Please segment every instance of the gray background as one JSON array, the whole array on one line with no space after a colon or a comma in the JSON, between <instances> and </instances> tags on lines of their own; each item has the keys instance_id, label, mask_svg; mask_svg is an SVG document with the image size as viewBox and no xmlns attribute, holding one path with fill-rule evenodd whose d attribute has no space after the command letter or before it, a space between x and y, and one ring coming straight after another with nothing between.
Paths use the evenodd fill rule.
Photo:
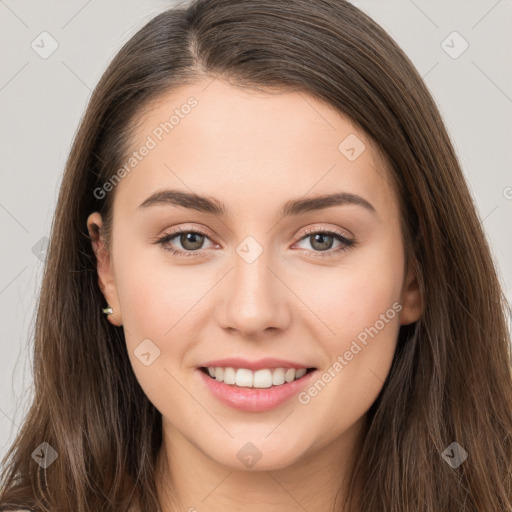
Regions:
<instances>
[{"instance_id":1,"label":"gray background","mask_svg":"<svg viewBox=\"0 0 512 512\"><path fill-rule=\"evenodd\" d=\"M125 41L156 14L176 3L162 0L62 0L0 0L0 131L1 168L0 206L1 265L0 286L1 336L0 349L0 458L4 454L23 420L32 392L30 343L36 303L44 264L45 237L49 236L52 218L63 170L72 139L91 92L108 63ZM407 53L425 80L439 106L471 188L509 301L512 290L512 238L510 234L512 207L511 139L512 131L512 42L511 38L512 0L360 0L353 2L381 24ZM39 55L52 49L51 44L58 44L57 49L45 59ZM465 44L470 46L459 55Z\"/></svg>"}]
</instances>

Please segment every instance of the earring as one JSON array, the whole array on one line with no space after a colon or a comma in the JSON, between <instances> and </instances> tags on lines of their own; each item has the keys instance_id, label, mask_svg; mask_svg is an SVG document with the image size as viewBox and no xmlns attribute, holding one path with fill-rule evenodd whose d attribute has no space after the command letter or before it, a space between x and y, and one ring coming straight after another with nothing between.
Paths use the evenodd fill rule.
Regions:
<instances>
[{"instance_id":1,"label":"earring","mask_svg":"<svg viewBox=\"0 0 512 512\"><path fill-rule=\"evenodd\" d=\"M107 315L107 316L113 314L113 308L110 306L106 307L108 308L103 308L103 313Z\"/></svg>"}]
</instances>

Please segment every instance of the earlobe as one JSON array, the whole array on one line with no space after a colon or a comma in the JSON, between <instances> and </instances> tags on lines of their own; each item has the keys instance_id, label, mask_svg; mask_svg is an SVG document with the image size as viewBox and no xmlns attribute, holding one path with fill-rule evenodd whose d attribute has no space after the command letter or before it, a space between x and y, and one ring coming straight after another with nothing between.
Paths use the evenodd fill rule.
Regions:
<instances>
[{"instance_id":1,"label":"earlobe","mask_svg":"<svg viewBox=\"0 0 512 512\"><path fill-rule=\"evenodd\" d=\"M402 293L402 309L400 319L400 325L407 325L416 321L420 318L423 311L423 299L418 279L413 269L409 267L407 274Z\"/></svg>"},{"instance_id":2,"label":"earlobe","mask_svg":"<svg viewBox=\"0 0 512 512\"><path fill-rule=\"evenodd\" d=\"M96 257L96 261L98 278L98 284L104 296L108 306L113 308L114 313L107 316L108 320L115 326L122 326L121 314L112 262L110 256L105 240L102 234L102 220L101 215L97 212L90 214L87 220L87 227L91 240L93 251ZM98 310L100 315L105 306L98 303Z\"/></svg>"}]
</instances>

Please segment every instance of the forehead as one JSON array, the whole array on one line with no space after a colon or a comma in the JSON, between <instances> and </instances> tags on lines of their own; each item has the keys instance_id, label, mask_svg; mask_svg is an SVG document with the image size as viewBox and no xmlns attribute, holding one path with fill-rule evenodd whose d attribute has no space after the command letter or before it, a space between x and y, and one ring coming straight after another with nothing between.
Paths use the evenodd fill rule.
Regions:
<instances>
[{"instance_id":1,"label":"forehead","mask_svg":"<svg viewBox=\"0 0 512 512\"><path fill-rule=\"evenodd\" d=\"M371 198L372 204L381 209L392 209L394 200L386 162L362 130L347 117L320 100L302 91L268 92L241 89L219 79L211 78L167 92L147 107L136 124L125 164L131 160L118 191L124 202L128 201L135 208L149 195L160 189L169 188L213 196L238 212L252 214L279 207L290 198L343 191Z\"/></svg>"}]
</instances>

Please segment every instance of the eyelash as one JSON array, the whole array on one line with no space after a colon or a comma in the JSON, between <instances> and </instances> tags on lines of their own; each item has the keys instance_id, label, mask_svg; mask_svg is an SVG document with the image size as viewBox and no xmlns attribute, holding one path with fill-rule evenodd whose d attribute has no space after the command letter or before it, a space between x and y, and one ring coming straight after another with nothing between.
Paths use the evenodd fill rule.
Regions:
<instances>
[{"instance_id":1,"label":"eyelash","mask_svg":"<svg viewBox=\"0 0 512 512\"><path fill-rule=\"evenodd\" d=\"M325 251L311 251L317 254L318 257L331 257L341 251L346 251L355 245L355 240L349 239L340 232L332 230L321 230L313 228L309 228L303 232L301 238L297 241L299 242L315 234L322 234L332 236L342 244L338 249ZM199 255L203 252L202 250L192 251L183 251L164 245L181 234L188 233L198 234L208 238L210 238L208 234L198 229L186 229L178 228L178 229L170 233L165 234L161 237L155 240L154 243L160 244L164 250L171 252L174 255L181 257L194 257Z\"/></svg>"}]
</instances>

